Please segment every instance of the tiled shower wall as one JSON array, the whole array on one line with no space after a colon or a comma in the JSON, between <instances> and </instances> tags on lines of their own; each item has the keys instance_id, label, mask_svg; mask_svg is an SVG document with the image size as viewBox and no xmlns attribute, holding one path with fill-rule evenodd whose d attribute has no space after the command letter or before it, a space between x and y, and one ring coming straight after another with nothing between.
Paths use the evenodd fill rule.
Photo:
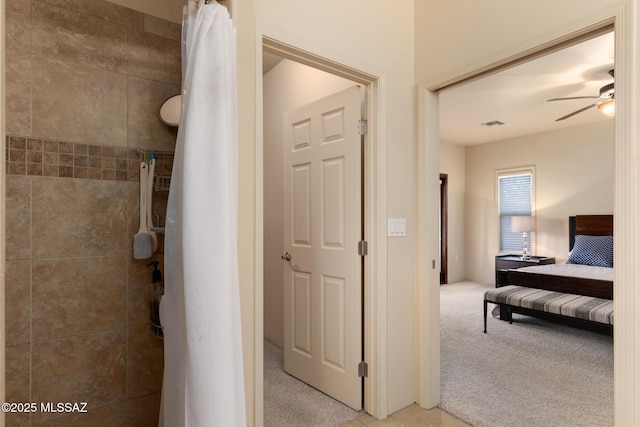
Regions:
<instances>
[{"instance_id":1,"label":"tiled shower wall","mask_svg":"<svg viewBox=\"0 0 640 427\"><path fill-rule=\"evenodd\" d=\"M148 262L157 259L162 266L162 237L159 250L151 260L132 260L132 236L138 231L138 167L143 151L173 151L176 133L159 122L157 114L162 101L180 91L180 26L101 0L7 0L6 116L7 150L6 400L12 402L89 402L87 414L47 413L7 414L6 426L80 426L93 425L136 426L157 425L163 366L162 342L149 333L148 284L151 278ZM154 192L154 214L165 214L167 192ZM162 154L156 173L170 175L172 154Z\"/></svg>"}]
</instances>

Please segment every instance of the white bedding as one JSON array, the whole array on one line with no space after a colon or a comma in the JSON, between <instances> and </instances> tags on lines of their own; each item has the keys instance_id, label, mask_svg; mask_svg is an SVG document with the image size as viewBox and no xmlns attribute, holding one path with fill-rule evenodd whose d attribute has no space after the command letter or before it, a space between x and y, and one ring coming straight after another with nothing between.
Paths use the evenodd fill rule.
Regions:
<instances>
[{"instance_id":1,"label":"white bedding","mask_svg":"<svg viewBox=\"0 0 640 427\"><path fill-rule=\"evenodd\" d=\"M518 271L541 274L571 277L586 278L599 280L614 281L614 268L575 264L559 263L561 264L552 264L519 268Z\"/></svg>"}]
</instances>

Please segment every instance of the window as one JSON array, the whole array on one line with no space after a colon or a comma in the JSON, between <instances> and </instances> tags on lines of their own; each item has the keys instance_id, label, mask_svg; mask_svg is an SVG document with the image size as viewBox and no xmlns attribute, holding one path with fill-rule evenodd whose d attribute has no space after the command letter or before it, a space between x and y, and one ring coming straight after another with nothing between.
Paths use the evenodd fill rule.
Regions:
<instances>
[{"instance_id":1,"label":"window","mask_svg":"<svg viewBox=\"0 0 640 427\"><path fill-rule=\"evenodd\" d=\"M533 184L534 182L534 170L532 167L524 169L504 171L499 171L497 175L498 185L498 204L500 239L500 251L505 252L515 252L520 253L522 250L522 232L511 232L511 217L515 215L534 215L534 209ZM530 235L527 241L527 251L531 253L532 240Z\"/></svg>"}]
</instances>

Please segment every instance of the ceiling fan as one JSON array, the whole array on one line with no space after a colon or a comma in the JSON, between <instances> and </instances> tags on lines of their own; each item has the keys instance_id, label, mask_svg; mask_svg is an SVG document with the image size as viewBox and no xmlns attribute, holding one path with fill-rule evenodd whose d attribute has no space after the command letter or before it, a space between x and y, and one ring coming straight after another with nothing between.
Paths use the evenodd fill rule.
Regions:
<instances>
[{"instance_id":1,"label":"ceiling fan","mask_svg":"<svg viewBox=\"0 0 640 427\"><path fill-rule=\"evenodd\" d=\"M606 114L613 115L614 109L614 83L610 83L600 88L598 96L586 96L570 97L549 99L548 101L570 100L577 99L592 99L596 101L593 104L575 111L569 114L559 118L555 121L561 121L571 117L594 107L598 107L600 109ZM613 69L608 72L611 77L614 77L614 71Z\"/></svg>"}]
</instances>

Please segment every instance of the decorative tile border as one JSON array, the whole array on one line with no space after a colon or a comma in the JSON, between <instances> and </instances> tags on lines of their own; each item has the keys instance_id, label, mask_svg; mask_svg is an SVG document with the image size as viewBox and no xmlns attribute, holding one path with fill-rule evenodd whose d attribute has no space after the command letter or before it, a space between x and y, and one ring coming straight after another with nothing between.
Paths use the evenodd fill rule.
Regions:
<instances>
[{"instance_id":1,"label":"decorative tile border","mask_svg":"<svg viewBox=\"0 0 640 427\"><path fill-rule=\"evenodd\" d=\"M123 181L139 181L139 167L142 160L148 161L150 151L120 147L95 145L19 136L7 136L6 147L6 166L7 174L19 175L57 177ZM173 152L156 152L158 159L156 165L156 175L165 176L170 176L173 162Z\"/></svg>"}]
</instances>

